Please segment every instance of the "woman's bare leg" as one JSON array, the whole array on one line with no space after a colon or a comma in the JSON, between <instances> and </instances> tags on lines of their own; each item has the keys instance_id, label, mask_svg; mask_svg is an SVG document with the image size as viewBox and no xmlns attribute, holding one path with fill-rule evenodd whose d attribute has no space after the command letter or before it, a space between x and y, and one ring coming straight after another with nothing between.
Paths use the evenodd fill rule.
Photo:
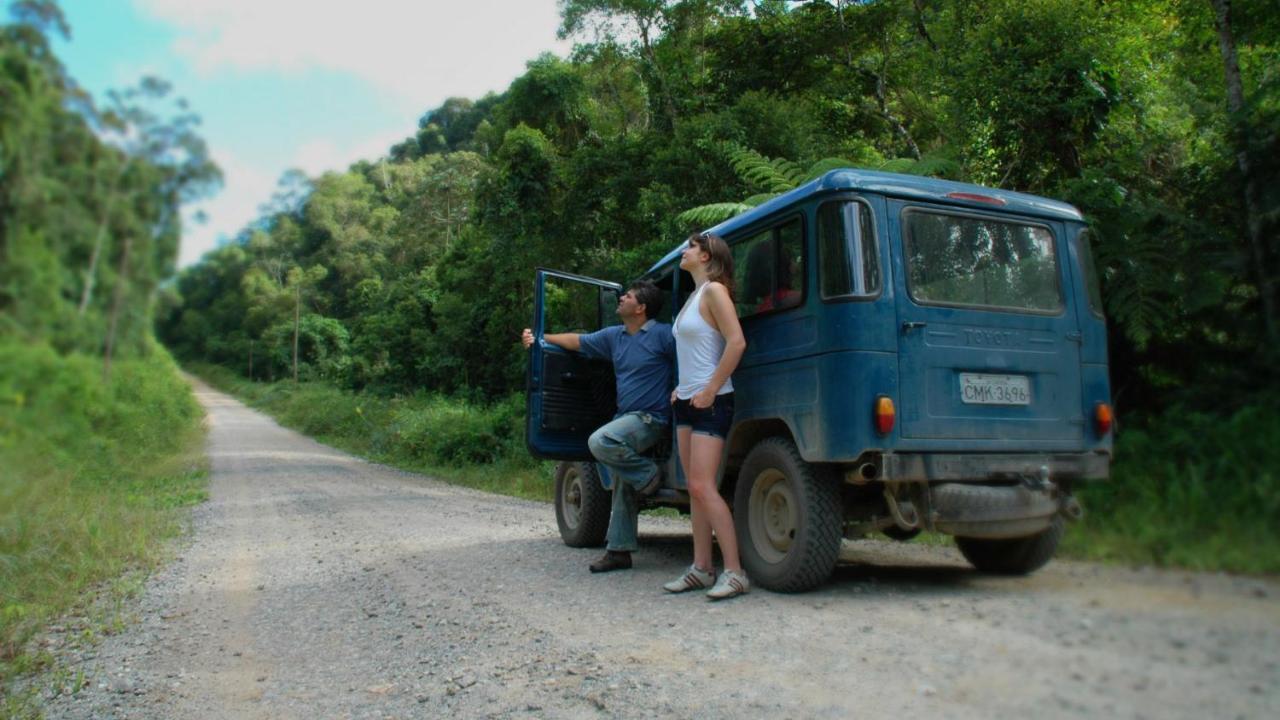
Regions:
<instances>
[{"instance_id":1,"label":"woman's bare leg","mask_svg":"<svg viewBox=\"0 0 1280 720\"><path fill-rule=\"evenodd\" d=\"M678 451L680 460L691 495L691 517L694 545L694 566L711 572L714 568L712 554L712 527L707 518L706 512L700 507L700 502L694 497L692 476L691 455L693 433L691 426L677 426Z\"/></svg>"},{"instance_id":2,"label":"woman's bare leg","mask_svg":"<svg viewBox=\"0 0 1280 720\"><path fill-rule=\"evenodd\" d=\"M724 443L723 439L709 435L692 433L691 428L683 430L689 433L688 444L688 461L685 466L694 519L695 563L702 567L701 561L711 562L711 549L710 536L713 531L719 544L725 567L738 573L742 572L731 511L716 487L716 479ZM682 462L685 461L685 439L681 437ZM704 547L700 547L699 538L700 530L705 535Z\"/></svg>"}]
</instances>

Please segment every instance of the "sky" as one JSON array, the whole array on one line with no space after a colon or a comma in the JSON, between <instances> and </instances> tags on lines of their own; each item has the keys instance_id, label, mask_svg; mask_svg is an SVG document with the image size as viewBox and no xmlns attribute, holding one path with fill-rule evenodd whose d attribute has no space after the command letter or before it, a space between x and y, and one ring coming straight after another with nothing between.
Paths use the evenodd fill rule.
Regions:
<instances>
[{"instance_id":1,"label":"sky","mask_svg":"<svg viewBox=\"0 0 1280 720\"><path fill-rule=\"evenodd\" d=\"M187 208L179 265L190 265L215 246L232 238L257 217L287 170L296 168L313 177L330 170L342 171L355 160L380 158L394 144L415 133L419 117L451 96L478 98L489 92L501 92L543 51L566 56L571 45L555 38L559 20L555 0L361 0L352 3L317 0L60 0L72 37L55 48L71 76L101 102L108 90L136 86L141 78L150 74L167 80L203 119L200 130L224 176L224 186L213 198ZM197 210L209 218L203 225L193 221Z\"/></svg>"}]
</instances>

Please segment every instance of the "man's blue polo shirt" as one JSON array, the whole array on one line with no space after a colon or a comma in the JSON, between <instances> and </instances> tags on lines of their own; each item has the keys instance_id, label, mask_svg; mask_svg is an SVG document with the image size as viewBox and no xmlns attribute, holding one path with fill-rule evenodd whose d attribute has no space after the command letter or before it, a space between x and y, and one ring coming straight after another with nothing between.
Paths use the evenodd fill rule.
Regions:
<instances>
[{"instance_id":1,"label":"man's blue polo shirt","mask_svg":"<svg viewBox=\"0 0 1280 720\"><path fill-rule=\"evenodd\" d=\"M590 358L611 360L615 369L617 393L617 415L635 411L645 411L669 422L673 362L675 350L674 337L670 325L650 319L633 336L627 333L624 326L612 326L593 333L580 335L580 351Z\"/></svg>"}]
</instances>

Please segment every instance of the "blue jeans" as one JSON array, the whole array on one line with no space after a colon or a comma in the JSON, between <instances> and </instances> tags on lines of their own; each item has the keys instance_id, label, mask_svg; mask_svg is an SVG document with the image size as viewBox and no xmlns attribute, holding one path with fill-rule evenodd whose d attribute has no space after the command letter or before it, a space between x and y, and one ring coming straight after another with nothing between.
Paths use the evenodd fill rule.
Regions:
<instances>
[{"instance_id":1,"label":"blue jeans","mask_svg":"<svg viewBox=\"0 0 1280 720\"><path fill-rule=\"evenodd\" d=\"M638 500L637 490L644 487L660 469L654 461L638 454L653 445L668 433L669 428L664 419L645 412L636 411L623 414L595 431L588 440L589 449L596 459L607 466L613 479L612 509L607 535L607 550L631 552L637 549Z\"/></svg>"}]
</instances>

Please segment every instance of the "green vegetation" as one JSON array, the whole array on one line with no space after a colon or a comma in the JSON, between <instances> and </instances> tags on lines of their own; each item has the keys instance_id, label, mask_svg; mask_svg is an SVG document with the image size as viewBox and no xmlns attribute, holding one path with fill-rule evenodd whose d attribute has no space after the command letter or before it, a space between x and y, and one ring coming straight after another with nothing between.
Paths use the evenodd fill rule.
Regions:
<instances>
[{"instance_id":1,"label":"green vegetation","mask_svg":"<svg viewBox=\"0 0 1280 720\"><path fill-rule=\"evenodd\" d=\"M113 93L99 108L69 78L51 49L48 35L69 33L55 2L24 0L9 5L12 22L0 26L0 699L0 715L35 714L22 697L7 697L13 678L52 660L27 644L48 622L64 613L111 605L110 598L138 586L138 577L159 558L163 541L182 529L183 509L206 497L199 409L169 354L154 341L155 298L161 283L173 273L180 234L180 205L214 187L219 176L194 128L198 120L161 80L145 79L135 88ZM111 630L111 617L87 620L83 633Z\"/></svg>"},{"instance_id":2,"label":"green vegetation","mask_svg":"<svg viewBox=\"0 0 1280 720\"><path fill-rule=\"evenodd\" d=\"M694 229L793 186L841 159L857 166L937 175L1060 198L1076 204L1092 220L1094 250L1110 323L1113 389L1124 426L1207 396L1227 415L1250 403L1251 387L1275 383L1280 347L1280 182L1275 182L1280 154L1280 22L1264 0L1239 0L1219 19L1220 0L1144 0L1128 3L1082 3L1075 0L906 0L774 2L570 0L562 4L563 34L579 42L569 58L538 56L504 92L478 99L454 98L424 113L414 133L386 154L316 178L287 175L269 210L237 239L183 272L158 317L158 333L180 359L217 363L264 381L297 376L378 393L502 398L522 386L523 358L516 339L531 313L532 267L547 266L618 281L628 281Z\"/></svg>"},{"instance_id":3,"label":"green vegetation","mask_svg":"<svg viewBox=\"0 0 1280 720\"><path fill-rule=\"evenodd\" d=\"M194 365L191 370L213 385L272 415L281 423L331 445L375 461L441 478L466 487L530 499L551 501L553 488L553 465L533 460L524 447L524 397L517 393L489 404L425 394L394 398L352 393L321 382L250 382L217 365Z\"/></svg>"},{"instance_id":4,"label":"green vegetation","mask_svg":"<svg viewBox=\"0 0 1280 720\"><path fill-rule=\"evenodd\" d=\"M183 515L174 511L205 499L202 414L166 352L154 347L150 356L119 362L112 383L103 382L100 359L59 355L47 347L31 347L0 341L0 420L0 562L0 685L41 659L26 653L24 644L47 621L87 601L86 592L132 568L156 562L161 541L180 531Z\"/></svg>"},{"instance_id":5,"label":"green vegetation","mask_svg":"<svg viewBox=\"0 0 1280 720\"><path fill-rule=\"evenodd\" d=\"M1076 557L1214 570L1260 573L1280 573L1280 425L1280 400L1271 396L1225 417L1204 411L1177 407L1139 427L1128 428L1118 439L1112 482L1091 485L1080 495L1087 512L1084 523L1068 534L1065 552Z\"/></svg>"}]
</instances>

